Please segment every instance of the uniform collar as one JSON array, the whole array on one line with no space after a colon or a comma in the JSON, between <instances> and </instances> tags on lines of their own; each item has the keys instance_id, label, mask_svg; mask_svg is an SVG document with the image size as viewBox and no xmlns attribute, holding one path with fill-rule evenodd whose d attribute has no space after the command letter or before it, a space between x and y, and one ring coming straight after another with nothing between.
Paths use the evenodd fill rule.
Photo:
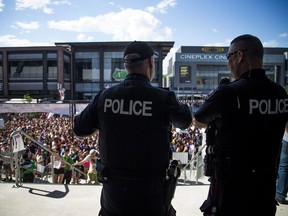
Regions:
<instances>
[{"instance_id":1,"label":"uniform collar","mask_svg":"<svg viewBox=\"0 0 288 216\"><path fill-rule=\"evenodd\" d=\"M265 70L263 69L253 69L251 70L250 70L242 74L239 78L239 79L243 78L252 77L256 77L265 76Z\"/></svg>"},{"instance_id":2,"label":"uniform collar","mask_svg":"<svg viewBox=\"0 0 288 216\"><path fill-rule=\"evenodd\" d=\"M145 82L150 83L150 81L148 77L142 74L136 73L130 73L132 74L128 74L125 79L125 81L128 81L137 80Z\"/></svg>"}]
</instances>

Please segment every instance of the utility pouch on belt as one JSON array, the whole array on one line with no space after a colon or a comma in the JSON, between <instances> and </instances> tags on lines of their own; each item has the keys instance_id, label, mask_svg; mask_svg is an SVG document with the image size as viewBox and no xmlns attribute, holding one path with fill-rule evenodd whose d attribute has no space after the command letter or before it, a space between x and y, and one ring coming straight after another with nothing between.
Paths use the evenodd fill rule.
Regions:
<instances>
[{"instance_id":1,"label":"utility pouch on belt","mask_svg":"<svg viewBox=\"0 0 288 216\"><path fill-rule=\"evenodd\" d=\"M101 162L101 160L97 160L96 165L96 171L98 180L100 183L104 183L108 181L109 174L108 167Z\"/></svg>"},{"instance_id":2,"label":"utility pouch on belt","mask_svg":"<svg viewBox=\"0 0 288 216\"><path fill-rule=\"evenodd\" d=\"M181 173L181 169L180 168L177 160L172 160L167 171L166 182L166 188L165 201L165 205L168 206L171 204L172 199L173 199L177 184L178 179Z\"/></svg>"}]
</instances>

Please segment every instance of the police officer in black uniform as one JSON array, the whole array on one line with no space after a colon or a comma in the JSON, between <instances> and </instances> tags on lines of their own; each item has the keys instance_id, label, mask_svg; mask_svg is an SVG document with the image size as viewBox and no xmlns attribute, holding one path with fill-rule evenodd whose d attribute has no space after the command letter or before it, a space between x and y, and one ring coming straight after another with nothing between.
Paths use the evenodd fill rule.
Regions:
<instances>
[{"instance_id":1,"label":"police officer in black uniform","mask_svg":"<svg viewBox=\"0 0 288 216\"><path fill-rule=\"evenodd\" d=\"M100 151L101 163L99 162L96 169L98 173L99 178L103 183L103 187L101 197L101 209L99 215L104 216L127 216L131 215L144 216L160 216L168 215L173 210L172 206L166 206L164 202L165 198L165 182L166 170L169 164L170 156L169 147L171 135L170 130L172 124L177 127L183 129L187 128L192 122L191 112L187 105L183 105L178 102L173 92L162 88L153 87L149 81L153 79L154 71L154 51L146 42L134 41L125 48L124 55L124 63L128 74L122 83L111 87L98 94L74 121L74 133L79 136L85 136L90 135L98 129L100 137Z\"/></svg>"},{"instance_id":2,"label":"police officer in black uniform","mask_svg":"<svg viewBox=\"0 0 288 216\"><path fill-rule=\"evenodd\" d=\"M213 170L209 193L207 199L200 208L204 215L239 216L261 215L270 216L274 216L276 211L275 190L277 167L281 141L288 115L288 99L287 94L283 88L269 79L262 68L263 54L263 46L261 42L257 37L250 35L242 35L232 40L227 57L228 62L227 65L236 81L219 86L217 90L207 99L200 110L196 112L193 121L197 127L203 127L212 123L216 126L215 143L217 146L215 154L215 159L212 163Z\"/></svg>"}]
</instances>

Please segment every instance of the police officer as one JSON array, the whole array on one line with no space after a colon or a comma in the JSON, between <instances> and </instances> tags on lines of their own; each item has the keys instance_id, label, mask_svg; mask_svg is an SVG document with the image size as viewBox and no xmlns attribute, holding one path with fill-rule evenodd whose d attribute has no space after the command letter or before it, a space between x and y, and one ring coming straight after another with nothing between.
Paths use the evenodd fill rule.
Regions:
<instances>
[{"instance_id":1,"label":"police officer","mask_svg":"<svg viewBox=\"0 0 288 216\"><path fill-rule=\"evenodd\" d=\"M204 212L204 215L239 216L261 215L270 216L275 215L276 210L275 191L277 164L281 143L288 114L288 99L287 94L283 88L269 79L262 68L263 54L263 46L261 42L257 37L250 35L241 35L231 42L227 56L227 65L236 81L221 86L207 99L200 110L196 112L194 121L196 126L201 127L208 125L212 122L216 125L217 134L214 141L220 146L217 150L217 163L214 162L213 166L217 171L218 176L211 180L210 188L207 200L203 204L200 209Z\"/></svg>"},{"instance_id":2,"label":"police officer","mask_svg":"<svg viewBox=\"0 0 288 216\"><path fill-rule=\"evenodd\" d=\"M166 169L169 164L170 127L171 123L178 128L185 129L191 124L192 119L190 110L187 105L181 105L177 100L173 92L162 88L153 87L149 81L153 79L154 73L154 51L146 42L134 41L125 48L124 55L124 64L128 74L123 82L117 85L111 87L98 94L88 106L82 111L80 115L75 117L74 126L74 133L79 136L87 136L93 133L98 129L100 138L100 150L101 164L98 162L96 170L104 175L99 177L103 183L103 187L101 197L101 209L99 215L104 216L121 216L138 215L160 216L168 215L167 212L172 212L173 208L164 205L165 195L165 183Z\"/></svg>"}]
</instances>

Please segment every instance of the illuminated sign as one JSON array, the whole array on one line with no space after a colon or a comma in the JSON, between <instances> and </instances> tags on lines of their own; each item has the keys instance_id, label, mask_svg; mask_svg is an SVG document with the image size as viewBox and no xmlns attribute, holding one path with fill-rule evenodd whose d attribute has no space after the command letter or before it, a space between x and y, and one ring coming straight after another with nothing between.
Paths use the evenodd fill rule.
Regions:
<instances>
[{"instance_id":1,"label":"illuminated sign","mask_svg":"<svg viewBox=\"0 0 288 216\"><path fill-rule=\"evenodd\" d=\"M179 81L179 83L191 83L191 67L189 66L180 66Z\"/></svg>"},{"instance_id":2,"label":"illuminated sign","mask_svg":"<svg viewBox=\"0 0 288 216\"><path fill-rule=\"evenodd\" d=\"M201 50L204 52L209 52L209 53L213 52L214 54L215 52L218 53L216 52L220 53L224 51L224 48L218 47L203 47Z\"/></svg>"}]
</instances>

